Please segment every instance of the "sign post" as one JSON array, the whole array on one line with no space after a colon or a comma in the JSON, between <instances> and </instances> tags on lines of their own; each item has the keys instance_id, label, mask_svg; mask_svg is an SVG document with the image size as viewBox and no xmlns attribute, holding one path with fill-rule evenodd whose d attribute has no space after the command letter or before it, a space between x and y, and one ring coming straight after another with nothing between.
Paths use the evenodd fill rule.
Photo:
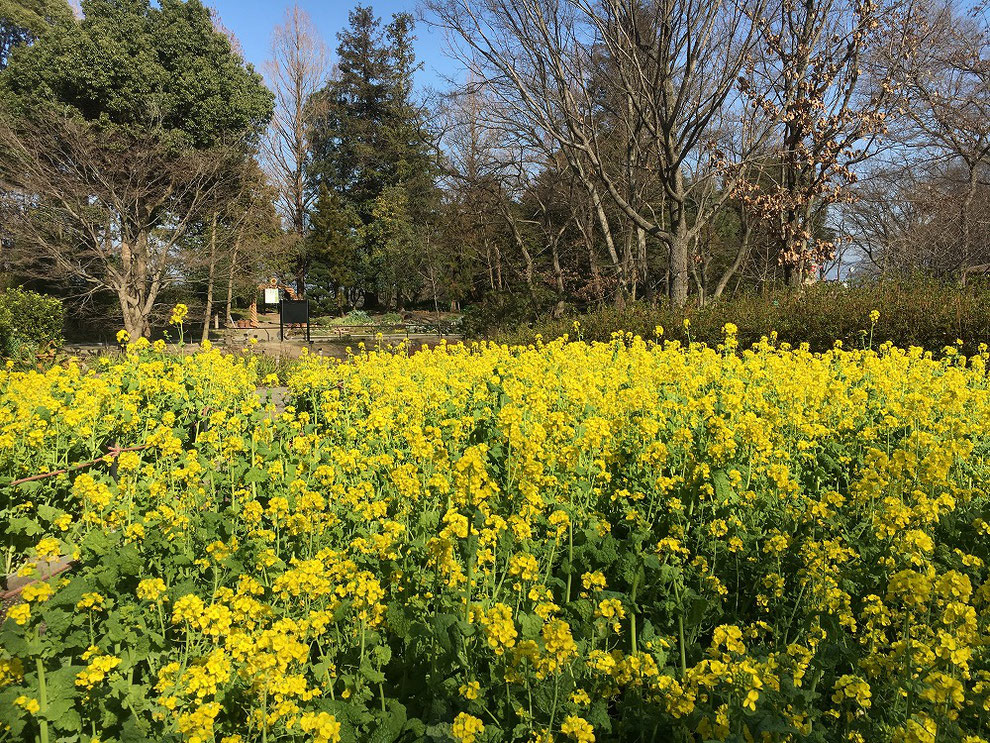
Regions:
<instances>
[{"instance_id":1,"label":"sign post","mask_svg":"<svg viewBox=\"0 0 990 743\"><path fill-rule=\"evenodd\" d=\"M310 327L309 304L307 299L300 300L282 300L279 305L280 311L280 340L284 341L284 333L285 325L305 324L306 332L306 340L310 343Z\"/></svg>"}]
</instances>

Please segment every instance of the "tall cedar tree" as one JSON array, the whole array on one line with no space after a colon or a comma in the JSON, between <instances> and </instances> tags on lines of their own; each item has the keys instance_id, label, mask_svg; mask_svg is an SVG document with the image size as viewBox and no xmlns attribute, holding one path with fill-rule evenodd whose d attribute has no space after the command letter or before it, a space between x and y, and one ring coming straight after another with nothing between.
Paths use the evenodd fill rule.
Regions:
<instances>
[{"instance_id":1,"label":"tall cedar tree","mask_svg":"<svg viewBox=\"0 0 990 743\"><path fill-rule=\"evenodd\" d=\"M356 270L353 274L354 285L335 289L358 289L369 306L377 304L380 293L386 293L395 301L410 296L408 254L396 260L396 245L401 243L404 254L414 251L416 240L395 240L394 210L388 207L397 200L402 203L401 220L409 222L401 232L415 232L428 222L435 201L434 166L423 116L412 100L413 75L417 67L412 49L413 21L409 14L397 14L383 30L371 7L359 6L350 12L349 27L338 35L337 66L334 75L318 96L320 114L312 123L312 155L309 167L310 187L318 192L323 187L336 197L323 199L315 205L353 213L358 218ZM326 245L321 259L330 260L343 253L338 246ZM340 278L353 272L332 266L322 274ZM380 224L383 212L389 213L389 225ZM401 267L403 287L397 286Z\"/></svg>"}]
</instances>

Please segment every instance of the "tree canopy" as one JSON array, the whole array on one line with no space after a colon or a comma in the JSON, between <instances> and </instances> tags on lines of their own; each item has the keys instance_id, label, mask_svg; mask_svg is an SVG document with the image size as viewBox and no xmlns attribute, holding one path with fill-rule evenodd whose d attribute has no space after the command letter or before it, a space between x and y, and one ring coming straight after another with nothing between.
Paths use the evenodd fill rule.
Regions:
<instances>
[{"instance_id":1,"label":"tree canopy","mask_svg":"<svg viewBox=\"0 0 990 743\"><path fill-rule=\"evenodd\" d=\"M312 188L334 191L340 203L324 198L316 208L344 209L358 216L360 225L357 286L369 296L388 294L400 301L415 289L415 272L410 272L409 259L418 241L414 232L429 221L429 214L435 203L435 160L423 116L413 100L413 75L417 67L413 52L413 20L408 14L397 14L384 29L371 8L359 5L349 15L349 27L340 33L335 74L315 97L314 106L320 113L311 124L312 152L308 170ZM317 225L327 224L328 216L320 216ZM329 275L342 275L340 269L330 269Z\"/></svg>"},{"instance_id":2,"label":"tree canopy","mask_svg":"<svg viewBox=\"0 0 990 743\"><path fill-rule=\"evenodd\" d=\"M28 273L66 281L82 293L107 292L117 295L126 329L133 335L146 334L160 292L182 275L178 269L183 241L203 219L213 221L236 181L272 114L272 96L258 74L232 49L229 39L215 29L209 11L197 0L85 0L80 21L56 23L29 44L17 46L0 78L0 188L21 197L3 199L4 226L12 233L13 262Z\"/></svg>"},{"instance_id":3,"label":"tree canopy","mask_svg":"<svg viewBox=\"0 0 990 743\"><path fill-rule=\"evenodd\" d=\"M66 0L0 0L0 70L6 67L10 55L14 48L31 42L54 25L65 25L71 23L73 18L72 11Z\"/></svg>"},{"instance_id":4,"label":"tree canopy","mask_svg":"<svg viewBox=\"0 0 990 743\"><path fill-rule=\"evenodd\" d=\"M231 49L229 40L215 30L208 9L198 0L162 0L154 6L149 0L83 0L81 22L54 25L40 42L14 50L7 72L0 79L0 95L8 110L18 116L30 116L55 109L109 131L139 136L152 135L171 147L202 148L244 139L252 142L259 137L271 114L272 97L258 73Z\"/></svg>"}]
</instances>

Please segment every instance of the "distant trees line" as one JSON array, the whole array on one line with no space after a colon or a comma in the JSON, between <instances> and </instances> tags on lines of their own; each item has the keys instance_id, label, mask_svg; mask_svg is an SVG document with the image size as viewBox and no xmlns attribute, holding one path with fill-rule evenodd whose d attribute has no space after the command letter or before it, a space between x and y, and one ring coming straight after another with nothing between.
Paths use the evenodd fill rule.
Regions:
<instances>
[{"instance_id":1,"label":"distant trees line","mask_svg":"<svg viewBox=\"0 0 990 743\"><path fill-rule=\"evenodd\" d=\"M902 276L916 273L951 280L980 273L990 262L990 28L986 7L934 0L528 0L425 0L422 18L443 34L464 71L459 83L424 97L415 91L414 18L400 13L383 24L368 6L355 7L332 55L304 11L294 6L276 30L264 79L242 59L235 41L197 0L86 0L78 20L61 0L0 1L0 212L5 270L81 298L114 297L131 335L147 332L162 292L179 285L198 294L204 317L226 312L268 275L292 281L325 311L426 304L436 309L514 298L558 312L568 303L620 306L635 299L706 303L724 294L862 273Z\"/></svg>"}]
</instances>

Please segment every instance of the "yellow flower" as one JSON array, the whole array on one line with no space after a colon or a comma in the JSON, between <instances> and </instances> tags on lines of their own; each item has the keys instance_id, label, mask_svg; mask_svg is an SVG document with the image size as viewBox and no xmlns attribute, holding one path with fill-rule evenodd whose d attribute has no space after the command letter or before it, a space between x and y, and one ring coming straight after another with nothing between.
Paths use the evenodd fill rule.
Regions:
<instances>
[{"instance_id":1,"label":"yellow flower","mask_svg":"<svg viewBox=\"0 0 990 743\"><path fill-rule=\"evenodd\" d=\"M461 743L473 743L479 735L483 734L485 726L480 719L469 714L461 712L456 717L452 725L452 733L454 738Z\"/></svg>"},{"instance_id":2,"label":"yellow flower","mask_svg":"<svg viewBox=\"0 0 990 743\"><path fill-rule=\"evenodd\" d=\"M81 600L76 603L76 609L82 611L91 611L95 612L103 609L105 599L101 594L93 592L83 593Z\"/></svg>"},{"instance_id":3,"label":"yellow flower","mask_svg":"<svg viewBox=\"0 0 990 743\"><path fill-rule=\"evenodd\" d=\"M574 704L581 705L590 705L591 700L587 692L583 689L578 689L571 695L571 699Z\"/></svg>"},{"instance_id":4,"label":"yellow flower","mask_svg":"<svg viewBox=\"0 0 990 743\"><path fill-rule=\"evenodd\" d=\"M599 571L587 572L582 575L582 585L585 591L600 591L606 589L606 580L603 574Z\"/></svg>"},{"instance_id":5,"label":"yellow flower","mask_svg":"<svg viewBox=\"0 0 990 743\"><path fill-rule=\"evenodd\" d=\"M14 700L14 704L22 708L32 715L36 715L40 710L40 705L37 699L28 697L21 695Z\"/></svg>"},{"instance_id":6,"label":"yellow flower","mask_svg":"<svg viewBox=\"0 0 990 743\"><path fill-rule=\"evenodd\" d=\"M323 712L304 714L300 720L300 725L303 731L313 734L313 743L338 743L341 739L341 723L337 721L336 716Z\"/></svg>"},{"instance_id":7,"label":"yellow flower","mask_svg":"<svg viewBox=\"0 0 990 743\"><path fill-rule=\"evenodd\" d=\"M570 715L566 717L560 731L578 743L593 743L596 739L591 724L582 718L576 716Z\"/></svg>"},{"instance_id":8,"label":"yellow flower","mask_svg":"<svg viewBox=\"0 0 990 743\"><path fill-rule=\"evenodd\" d=\"M38 555L42 557L50 558L59 556L61 552L60 544L55 538L47 537L38 542L35 549Z\"/></svg>"},{"instance_id":9,"label":"yellow flower","mask_svg":"<svg viewBox=\"0 0 990 743\"><path fill-rule=\"evenodd\" d=\"M54 590L50 584L42 582L37 582L26 585L21 592L21 596L27 603L42 602L48 601L54 593Z\"/></svg>"},{"instance_id":10,"label":"yellow flower","mask_svg":"<svg viewBox=\"0 0 990 743\"><path fill-rule=\"evenodd\" d=\"M539 565L536 559L532 554L526 553L520 553L512 557L510 561L510 574L528 581L536 581L540 576Z\"/></svg>"},{"instance_id":11,"label":"yellow flower","mask_svg":"<svg viewBox=\"0 0 990 743\"><path fill-rule=\"evenodd\" d=\"M876 324L880 317L880 312L875 309L870 312L869 317L871 324Z\"/></svg>"},{"instance_id":12,"label":"yellow flower","mask_svg":"<svg viewBox=\"0 0 990 743\"><path fill-rule=\"evenodd\" d=\"M871 706L871 689L869 683L860 677L852 675L844 675L835 682L833 689L832 701L837 704L841 704L845 700L854 700L859 707L866 709Z\"/></svg>"},{"instance_id":13,"label":"yellow flower","mask_svg":"<svg viewBox=\"0 0 990 743\"><path fill-rule=\"evenodd\" d=\"M117 332L116 337L118 344L123 345L130 341L130 335L127 330L122 329Z\"/></svg>"},{"instance_id":14,"label":"yellow flower","mask_svg":"<svg viewBox=\"0 0 990 743\"><path fill-rule=\"evenodd\" d=\"M166 592L166 586L163 580L159 578L150 578L141 580L138 585L136 593L138 598L155 602Z\"/></svg>"},{"instance_id":15,"label":"yellow flower","mask_svg":"<svg viewBox=\"0 0 990 743\"><path fill-rule=\"evenodd\" d=\"M188 308L183 302L175 305L170 316L169 323L173 325L177 325L182 324L185 318L188 314Z\"/></svg>"},{"instance_id":16,"label":"yellow flower","mask_svg":"<svg viewBox=\"0 0 990 743\"><path fill-rule=\"evenodd\" d=\"M595 616L601 618L605 619L608 624L612 626L613 630L618 633L621 629L621 625L620 621L625 617L625 611L620 599L610 598L601 601L595 611Z\"/></svg>"},{"instance_id":17,"label":"yellow flower","mask_svg":"<svg viewBox=\"0 0 990 743\"><path fill-rule=\"evenodd\" d=\"M28 604L24 603L15 606L8 610L7 616L19 625L25 625L30 617L30 608Z\"/></svg>"},{"instance_id":18,"label":"yellow flower","mask_svg":"<svg viewBox=\"0 0 990 743\"><path fill-rule=\"evenodd\" d=\"M86 669L76 675L75 684L86 689L91 689L97 684L102 682L106 677L110 673L121 663L121 659L117 657L109 655L97 655L91 659Z\"/></svg>"}]
</instances>

